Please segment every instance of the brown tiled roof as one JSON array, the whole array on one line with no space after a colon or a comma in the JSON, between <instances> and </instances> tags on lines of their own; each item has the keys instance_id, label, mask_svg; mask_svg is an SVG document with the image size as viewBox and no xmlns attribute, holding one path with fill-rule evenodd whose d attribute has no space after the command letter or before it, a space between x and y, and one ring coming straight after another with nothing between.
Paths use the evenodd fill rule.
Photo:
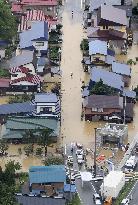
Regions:
<instances>
[{"instance_id":1,"label":"brown tiled roof","mask_svg":"<svg viewBox=\"0 0 138 205\"><path fill-rule=\"evenodd\" d=\"M118 96L114 96L98 95L90 95L92 96L88 96L87 101L85 105L86 108L123 108L123 98Z\"/></svg>"}]
</instances>

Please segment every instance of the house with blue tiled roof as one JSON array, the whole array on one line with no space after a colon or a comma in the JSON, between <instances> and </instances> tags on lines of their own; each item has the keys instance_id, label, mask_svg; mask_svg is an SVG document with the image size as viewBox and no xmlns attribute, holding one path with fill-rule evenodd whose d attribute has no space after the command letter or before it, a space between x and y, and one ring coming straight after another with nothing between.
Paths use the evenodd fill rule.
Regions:
<instances>
[{"instance_id":1,"label":"house with blue tiled roof","mask_svg":"<svg viewBox=\"0 0 138 205\"><path fill-rule=\"evenodd\" d=\"M47 54L48 44L48 23L44 21L33 21L29 29L21 32L19 35L19 47L20 49L35 50L38 56L43 56Z\"/></svg>"}]
</instances>

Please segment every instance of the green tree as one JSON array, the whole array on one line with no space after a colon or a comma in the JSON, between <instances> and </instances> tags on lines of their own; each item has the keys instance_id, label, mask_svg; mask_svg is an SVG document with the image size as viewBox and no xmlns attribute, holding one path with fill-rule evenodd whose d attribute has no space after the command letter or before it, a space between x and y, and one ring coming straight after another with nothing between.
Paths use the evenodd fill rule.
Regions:
<instances>
[{"instance_id":1,"label":"green tree","mask_svg":"<svg viewBox=\"0 0 138 205\"><path fill-rule=\"evenodd\" d=\"M5 155L7 150L8 150L9 146L8 145L4 140L0 140L0 151L1 155Z\"/></svg>"},{"instance_id":2,"label":"green tree","mask_svg":"<svg viewBox=\"0 0 138 205\"><path fill-rule=\"evenodd\" d=\"M16 23L15 19L16 18L12 15L11 10L9 6L4 0L0 0L0 38L3 39L8 40L12 40L12 38L16 35L17 31Z\"/></svg>"},{"instance_id":3,"label":"green tree","mask_svg":"<svg viewBox=\"0 0 138 205\"><path fill-rule=\"evenodd\" d=\"M81 42L80 47L82 51L88 51L89 49L88 39L83 39Z\"/></svg>"},{"instance_id":4,"label":"green tree","mask_svg":"<svg viewBox=\"0 0 138 205\"><path fill-rule=\"evenodd\" d=\"M43 152L43 149L40 147L39 146L36 150L36 154L37 156L41 156Z\"/></svg>"},{"instance_id":5,"label":"green tree","mask_svg":"<svg viewBox=\"0 0 138 205\"><path fill-rule=\"evenodd\" d=\"M94 94L99 95L115 95L117 93L114 88L108 86L104 84L102 80L100 78L100 81L95 83L91 90L90 91L90 95Z\"/></svg>"},{"instance_id":6,"label":"green tree","mask_svg":"<svg viewBox=\"0 0 138 205\"><path fill-rule=\"evenodd\" d=\"M41 145L45 150L45 158L47 155L47 147L52 144L51 136L53 132L53 130L48 128L46 128L44 129L39 131L40 135L39 139L38 140L38 145Z\"/></svg>"},{"instance_id":7,"label":"green tree","mask_svg":"<svg viewBox=\"0 0 138 205\"><path fill-rule=\"evenodd\" d=\"M133 64L136 65L136 63L133 59L129 59L127 62L128 65L132 66Z\"/></svg>"},{"instance_id":8,"label":"green tree","mask_svg":"<svg viewBox=\"0 0 138 205\"><path fill-rule=\"evenodd\" d=\"M53 157L47 157L45 161L44 159L44 164L45 166L54 165L63 165L64 163L64 159L61 157L55 157L51 156Z\"/></svg>"},{"instance_id":9,"label":"green tree","mask_svg":"<svg viewBox=\"0 0 138 205\"><path fill-rule=\"evenodd\" d=\"M29 145L24 146L24 150L26 155L29 156L31 154L33 154L33 144L29 144Z\"/></svg>"}]
</instances>

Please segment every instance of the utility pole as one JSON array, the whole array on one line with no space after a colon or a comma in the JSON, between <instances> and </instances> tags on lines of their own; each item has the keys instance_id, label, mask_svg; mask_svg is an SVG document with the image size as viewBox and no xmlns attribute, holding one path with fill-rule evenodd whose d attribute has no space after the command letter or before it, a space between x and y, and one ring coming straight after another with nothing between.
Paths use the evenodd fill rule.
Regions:
<instances>
[{"instance_id":1,"label":"utility pole","mask_svg":"<svg viewBox=\"0 0 138 205\"><path fill-rule=\"evenodd\" d=\"M96 138L97 128L94 128L95 132L95 142L94 155L94 177L96 177Z\"/></svg>"},{"instance_id":2,"label":"utility pole","mask_svg":"<svg viewBox=\"0 0 138 205\"><path fill-rule=\"evenodd\" d=\"M125 93L125 97L124 108L124 125L126 122L126 95Z\"/></svg>"}]
</instances>

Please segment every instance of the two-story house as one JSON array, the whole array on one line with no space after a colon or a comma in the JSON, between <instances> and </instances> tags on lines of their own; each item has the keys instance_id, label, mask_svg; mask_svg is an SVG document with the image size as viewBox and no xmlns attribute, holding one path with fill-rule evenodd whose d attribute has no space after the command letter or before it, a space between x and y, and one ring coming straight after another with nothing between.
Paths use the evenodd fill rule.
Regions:
<instances>
[{"instance_id":1,"label":"two-story house","mask_svg":"<svg viewBox=\"0 0 138 205\"><path fill-rule=\"evenodd\" d=\"M66 181L66 177L65 166L63 165L52 165L48 166L34 166L30 167L29 172L29 177L30 189L33 194L40 194L42 193L46 195L47 196L58 196L59 194L63 194L64 190L64 184Z\"/></svg>"},{"instance_id":2,"label":"two-story house","mask_svg":"<svg viewBox=\"0 0 138 205\"><path fill-rule=\"evenodd\" d=\"M35 102L35 108L36 106L35 112L34 114L38 116L55 117L59 117L60 113L60 101L58 96L54 93L39 93L35 95L34 104Z\"/></svg>"},{"instance_id":3,"label":"two-story house","mask_svg":"<svg viewBox=\"0 0 138 205\"><path fill-rule=\"evenodd\" d=\"M17 13L23 13L27 11L28 10L41 10L43 11L45 15L53 17L56 17L57 13L57 7L58 3L57 0L44 0L46 1L40 0L22 0L19 2L13 2L12 5L12 12L16 14Z\"/></svg>"},{"instance_id":4,"label":"two-story house","mask_svg":"<svg viewBox=\"0 0 138 205\"><path fill-rule=\"evenodd\" d=\"M24 49L20 55L13 57L10 61L10 66L9 64L11 76L10 87L10 88L12 91L21 92L36 92L40 87L41 80L39 75L36 74L36 65L37 59L35 53L32 51L26 51Z\"/></svg>"},{"instance_id":5,"label":"two-story house","mask_svg":"<svg viewBox=\"0 0 138 205\"><path fill-rule=\"evenodd\" d=\"M93 65L107 65L107 66L112 64L112 63L115 59L115 52L112 50L108 48L108 46L107 42L98 40L93 40L95 41L90 41L89 44L89 48L90 64Z\"/></svg>"},{"instance_id":6,"label":"two-story house","mask_svg":"<svg viewBox=\"0 0 138 205\"><path fill-rule=\"evenodd\" d=\"M24 50L34 50L35 52L38 56L42 56L47 54L48 44L48 23L44 21L36 21L32 22L31 26L28 30L22 31L19 35L19 49Z\"/></svg>"},{"instance_id":7,"label":"two-story house","mask_svg":"<svg viewBox=\"0 0 138 205\"><path fill-rule=\"evenodd\" d=\"M100 81L101 79L103 82L103 84L107 85L113 88L118 91L122 91L124 87L124 83L122 79L122 76L118 74L105 70L101 68L97 68L95 67L91 69L90 74L89 91L95 83Z\"/></svg>"},{"instance_id":8,"label":"two-story house","mask_svg":"<svg viewBox=\"0 0 138 205\"><path fill-rule=\"evenodd\" d=\"M123 63L117 62L113 61L115 62L112 62L112 70L111 68L112 72L122 75L120 76L122 76L122 80L123 80L125 86L128 87L130 82L131 74L131 69L129 65Z\"/></svg>"},{"instance_id":9,"label":"two-story house","mask_svg":"<svg viewBox=\"0 0 138 205\"><path fill-rule=\"evenodd\" d=\"M123 97L115 96L97 95L90 95L84 99L83 105L83 109L85 117L85 120L91 120L89 121L100 120L108 120L108 118L115 114L120 113L123 108Z\"/></svg>"}]
</instances>

